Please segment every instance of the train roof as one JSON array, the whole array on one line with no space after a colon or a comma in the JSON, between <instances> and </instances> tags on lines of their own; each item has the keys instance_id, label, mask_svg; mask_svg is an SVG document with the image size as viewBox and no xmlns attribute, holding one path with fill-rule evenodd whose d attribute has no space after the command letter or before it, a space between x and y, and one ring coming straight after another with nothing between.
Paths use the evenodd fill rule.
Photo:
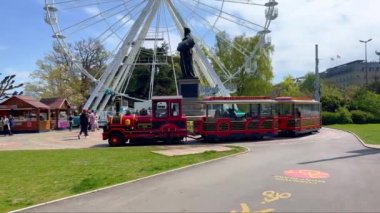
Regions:
<instances>
[{"instance_id":1,"label":"train roof","mask_svg":"<svg viewBox=\"0 0 380 213\"><path fill-rule=\"evenodd\" d=\"M183 99L183 97L181 96L154 96L153 95L152 100L174 100Z\"/></svg>"},{"instance_id":2,"label":"train roof","mask_svg":"<svg viewBox=\"0 0 380 213\"><path fill-rule=\"evenodd\" d=\"M299 104L304 103L321 103L313 99L306 97L276 97L274 100L278 101L276 102L285 103L301 103Z\"/></svg>"},{"instance_id":3,"label":"train roof","mask_svg":"<svg viewBox=\"0 0 380 213\"><path fill-rule=\"evenodd\" d=\"M275 103L277 102L269 97L263 96L236 96L234 97L205 97L201 102L205 104L241 104L260 103Z\"/></svg>"}]
</instances>

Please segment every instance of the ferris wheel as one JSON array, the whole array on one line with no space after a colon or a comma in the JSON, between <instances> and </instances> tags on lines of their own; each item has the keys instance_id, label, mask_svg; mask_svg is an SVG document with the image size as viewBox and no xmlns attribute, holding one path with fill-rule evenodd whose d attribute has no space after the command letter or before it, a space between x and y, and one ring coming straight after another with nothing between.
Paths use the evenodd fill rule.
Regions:
<instances>
[{"instance_id":1,"label":"ferris wheel","mask_svg":"<svg viewBox=\"0 0 380 213\"><path fill-rule=\"evenodd\" d=\"M256 69L255 63L257 51L271 41L268 36L271 21L277 18L278 13L276 0L45 0L45 22L51 26L53 33L53 37L71 60L74 71L79 72L97 84L84 107L88 109L104 110L111 97L110 91L115 94L129 97L126 91L134 74L135 67L142 64L151 66L150 90L147 99L151 98L154 94L155 75L157 67L161 64L167 64L173 67L173 79L177 86L177 79L173 57L162 58L157 51L159 45L164 42L167 44L167 55L175 55L178 44L183 36L183 27L189 27L196 44L193 50L194 69L197 76L204 79L206 86L217 88L220 95L229 96L231 91L226 86L226 82L234 78L240 72L254 73ZM112 56L101 77L94 76L87 70L83 68L79 61L70 50L69 44L89 37L97 39L110 52ZM228 70L222 60L220 60L214 50L216 39L221 39L226 44L244 56L245 61L238 70ZM245 47L239 46L222 36L222 31L234 37L238 35L259 36L259 41L253 50L248 51ZM149 48L153 50L151 61L140 61L139 56L141 52Z\"/></svg>"}]
</instances>

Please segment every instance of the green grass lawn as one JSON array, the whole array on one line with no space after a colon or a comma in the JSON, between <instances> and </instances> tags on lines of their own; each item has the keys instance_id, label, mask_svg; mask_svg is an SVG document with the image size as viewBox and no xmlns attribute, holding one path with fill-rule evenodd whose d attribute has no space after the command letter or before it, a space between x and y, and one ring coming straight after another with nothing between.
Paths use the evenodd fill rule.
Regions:
<instances>
[{"instance_id":1,"label":"green grass lawn","mask_svg":"<svg viewBox=\"0 0 380 213\"><path fill-rule=\"evenodd\" d=\"M28 151L0 151L0 212L5 212L56 199L103 187L127 181L196 163L220 157L229 155L243 151L243 148L233 146L233 150L226 152L220 152L210 151L200 154L182 156L168 157L150 152L159 149L156 147L127 147L125 148L109 148L66 150Z\"/></svg>"},{"instance_id":2,"label":"green grass lawn","mask_svg":"<svg viewBox=\"0 0 380 213\"><path fill-rule=\"evenodd\" d=\"M344 125L331 125L326 127L328 127L338 129L345 130L353 132L361 138L365 143L370 144L376 145L380 145L380 124L346 124Z\"/></svg>"}]
</instances>

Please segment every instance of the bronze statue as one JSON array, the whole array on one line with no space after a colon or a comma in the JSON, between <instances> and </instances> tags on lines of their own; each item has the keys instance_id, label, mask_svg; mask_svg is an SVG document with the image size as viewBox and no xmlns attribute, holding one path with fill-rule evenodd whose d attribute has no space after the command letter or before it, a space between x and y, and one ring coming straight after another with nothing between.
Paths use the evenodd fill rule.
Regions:
<instances>
[{"instance_id":1,"label":"bronze statue","mask_svg":"<svg viewBox=\"0 0 380 213\"><path fill-rule=\"evenodd\" d=\"M192 48L194 47L195 43L193 39L190 34L191 30L190 29L185 27L184 30L184 37L180 43L178 45L177 49L180 53L180 64L183 78L196 78L195 74L194 74L192 58Z\"/></svg>"}]
</instances>

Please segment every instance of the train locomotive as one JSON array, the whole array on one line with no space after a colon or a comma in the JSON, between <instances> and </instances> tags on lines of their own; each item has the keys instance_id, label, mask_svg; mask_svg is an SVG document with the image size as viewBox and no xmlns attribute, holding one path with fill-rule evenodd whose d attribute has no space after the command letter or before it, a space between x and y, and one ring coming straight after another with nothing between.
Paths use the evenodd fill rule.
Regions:
<instances>
[{"instance_id":1,"label":"train locomotive","mask_svg":"<svg viewBox=\"0 0 380 213\"><path fill-rule=\"evenodd\" d=\"M150 108L146 110L142 110L138 113L134 114L127 113L108 117L108 123L103 129L103 140L108 140L109 146L120 146L129 143L137 143L140 141L161 141L177 143L183 141L188 135L199 135L202 140L212 142L210 141L241 139L260 139L266 136L275 136L279 134L290 135L317 131L321 128L320 103L314 100L305 98L279 97L275 98L263 97L207 97L202 99L198 103L203 106L205 114L201 116L189 118L184 114L182 104L182 96L160 96L158 97L152 97L152 104Z\"/></svg>"}]
</instances>

